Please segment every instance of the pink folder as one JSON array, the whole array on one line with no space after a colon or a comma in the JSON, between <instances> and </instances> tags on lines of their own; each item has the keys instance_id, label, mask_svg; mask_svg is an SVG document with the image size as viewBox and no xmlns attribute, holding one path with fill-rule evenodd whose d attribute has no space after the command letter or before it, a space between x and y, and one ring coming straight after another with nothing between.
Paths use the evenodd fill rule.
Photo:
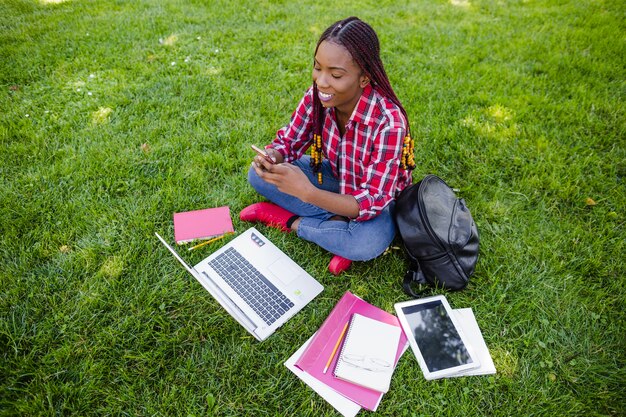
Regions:
<instances>
[{"instance_id":1,"label":"pink folder","mask_svg":"<svg viewBox=\"0 0 626 417\"><path fill-rule=\"evenodd\" d=\"M228 205L222 207L212 208L176 213L173 214L175 240L178 245L196 240L201 240L219 236L229 232L233 232L234 230Z\"/></svg>"},{"instance_id":2,"label":"pink folder","mask_svg":"<svg viewBox=\"0 0 626 417\"><path fill-rule=\"evenodd\" d=\"M338 302L313 338L304 352L296 362L295 366L366 409L375 411L381 401L383 393L353 384L334 377L332 370L334 369L339 355L335 356L326 374L323 373L324 368L342 331L344 326L350 319L352 314L356 313L400 327L398 320L395 316L371 304L347 291ZM396 354L395 365L407 347L407 338L402 331Z\"/></svg>"}]
</instances>

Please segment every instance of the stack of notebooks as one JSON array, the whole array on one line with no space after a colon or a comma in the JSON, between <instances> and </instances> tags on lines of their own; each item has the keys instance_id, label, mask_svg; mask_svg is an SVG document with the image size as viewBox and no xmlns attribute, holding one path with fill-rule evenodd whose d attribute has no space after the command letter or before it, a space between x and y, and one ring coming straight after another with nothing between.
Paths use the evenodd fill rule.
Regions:
<instances>
[{"instance_id":1,"label":"stack of notebooks","mask_svg":"<svg viewBox=\"0 0 626 417\"><path fill-rule=\"evenodd\" d=\"M406 337L397 318L393 315L370 304L347 291L333 309L318 331L284 363L292 372L313 389L345 417L354 417L363 408L375 412L384 394L389 390L391 378L399 359L409 345ZM481 367L464 375L481 375L495 373L494 366L471 309L452 310L456 318L468 335L473 346L480 355Z\"/></svg>"},{"instance_id":2,"label":"stack of notebooks","mask_svg":"<svg viewBox=\"0 0 626 417\"><path fill-rule=\"evenodd\" d=\"M338 410L343 416L355 416L362 407L372 411L376 410L383 396L388 390L393 372L400 357L408 347L407 340L396 317L350 293L346 292L333 309L318 331L290 358L285 362L286 366Z\"/></svg>"}]
</instances>

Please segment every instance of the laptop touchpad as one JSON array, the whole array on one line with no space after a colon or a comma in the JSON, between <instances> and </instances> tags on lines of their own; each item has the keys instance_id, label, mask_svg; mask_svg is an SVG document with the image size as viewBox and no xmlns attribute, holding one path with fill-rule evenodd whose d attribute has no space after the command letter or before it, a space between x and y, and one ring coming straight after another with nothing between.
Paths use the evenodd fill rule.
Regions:
<instances>
[{"instance_id":1,"label":"laptop touchpad","mask_svg":"<svg viewBox=\"0 0 626 417\"><path fill-rule=\"evenodd\" d=\"M280 258L275 262L268 266L269 271L273 273L283 284L287 286L291 284L294 279L300 274L299 270L290 259L286 258Z\"/></svg>"}]
</instances>

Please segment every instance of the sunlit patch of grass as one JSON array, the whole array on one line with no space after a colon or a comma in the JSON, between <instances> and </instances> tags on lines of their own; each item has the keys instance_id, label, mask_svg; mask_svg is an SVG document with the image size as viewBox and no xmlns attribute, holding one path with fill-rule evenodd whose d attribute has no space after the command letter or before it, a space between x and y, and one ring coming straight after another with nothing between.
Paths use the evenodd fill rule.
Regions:
<instances>
[{"instance_id":1,"label":"sunlit patch of grass","mask_svg":"<svg viewBox=\"0 0 626 417\"><path fill-rule=\"evenodd\" d=\"M124 269L124 263L122 259L118 256L114 256L107 258L100 268L98 274L106 278L112 278L114 279L120 277Z\"/></svg>"},{"instance_id":2,"label":"sunlit patch of grass","mask_svg":"<svg viewBox=\"0 0 626 417\"><path fill-rule=\"evenodd\" d=\"M206 74L212 76L219 75L222 73L222 69L217 67L213 67L211 66L206 69Z\"/></svg>"},{"instance_id":3,"label":"sunlit patch of grass","mask_svg":"<svg viewBox=\"0 0 626 417\"><path fill-rule=\"evenodd\" d=\"M468 8L472 5L471 4L469 0L450 0L450 4L451 4L454 6Z\"/></svg>"},{"instance_id":4,"label":"sunlit patch of grass","mask_svg":"<svg viewBox=\"0 0 626 417\"><path fill-rule=\"evenodd\" d=\"M159 43L166 46L173 46L178 41L178 37L176 34L172 34L164 38L159 39Z\"/></svg>"},{"instance_id":5,"label":"sunlit patch of grass","mask_svg":"<svg viewBox=\"0 0 626 417\"><path fill-rule=\"evenodd\" d=\"M490 354L498 373L508 378L512 378L516 376L519 372L518 363L518 358L514 356L511 352L500 348L496 348L494 349L490 349Z\"/></svg>"},{"instance_id":6,"label":"sunlit patch of grass","mask_svg":"<svg viewBox=\"0 0 626 417\"><path fill-rule=\"evenodd\" d=\"M477 134L481 136L504 141L509 140L518 136L520 130L518 125L514 120L514 115L513 111L499 104L496 104L483 109L476 114L472 114L461 120L461 125L471 129Z\"/></svg>"},{"instance_id":7,"label":"sunlit patch of grass","mask_svg":"<svg viewBox=\"0 0 626 417\"><path fill-rule=\"evenodd\" d=\"M92 122L95 124L101 124L108 123L110 120L110 115L111 115L113 111L114 110L108 107L100 107L100 108L92 113Z\"/></svg>"}]
</instances>

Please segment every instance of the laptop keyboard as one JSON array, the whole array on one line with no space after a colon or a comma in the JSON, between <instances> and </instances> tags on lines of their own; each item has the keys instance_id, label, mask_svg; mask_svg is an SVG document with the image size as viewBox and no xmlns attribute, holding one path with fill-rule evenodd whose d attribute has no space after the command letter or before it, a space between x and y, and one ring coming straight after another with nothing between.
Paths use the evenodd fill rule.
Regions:
<instances>
[{"instance_id":1,"label":"laptop keyboard","mask_svg":"<svg viewBox=\"0 0 626 417\"><path fill-rule=\"evenodd\" d=\"M291 301L262 274L253 266L233 247L229 248L208 263L228 284L238 295L242 297L255 312L269 325L273 323L294 305Z\"/></svg>"}]
</instances>

